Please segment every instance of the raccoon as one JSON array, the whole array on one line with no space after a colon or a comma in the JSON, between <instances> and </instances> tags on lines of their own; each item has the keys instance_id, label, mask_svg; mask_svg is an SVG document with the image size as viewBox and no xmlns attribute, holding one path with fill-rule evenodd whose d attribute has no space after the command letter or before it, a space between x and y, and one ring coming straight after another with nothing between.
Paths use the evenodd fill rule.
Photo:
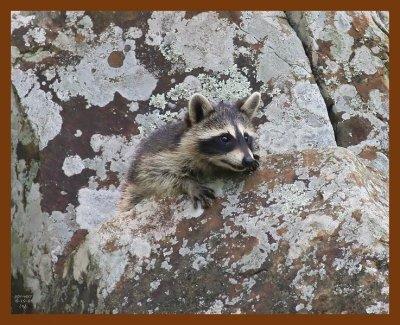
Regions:
<instances>
[{"instance_id":1,"label":"raccoon","mask_svg":"<svg viewBox=\"0 0 400 325\"><path fill-rule=\"evenodd\" d=\"M193 95L189 100L187 116L184 121L168 125L156 131L141 143L131 164L122 188L122 196L118 207L120 212L128 211L143 198L154 195L169 195L186 194L190 199L195 209L200 203L203 208L209 207L215 197L214 191L201 183L205 176L219 173L223 171L237 172L254 171L259 167L259 156L254 153L256 136L252 119L260 104L260 93L255 92L245 100L243 104L236 107L221 103L214 106L202 95L198 93Z\"/></svg>"}]
</instances>

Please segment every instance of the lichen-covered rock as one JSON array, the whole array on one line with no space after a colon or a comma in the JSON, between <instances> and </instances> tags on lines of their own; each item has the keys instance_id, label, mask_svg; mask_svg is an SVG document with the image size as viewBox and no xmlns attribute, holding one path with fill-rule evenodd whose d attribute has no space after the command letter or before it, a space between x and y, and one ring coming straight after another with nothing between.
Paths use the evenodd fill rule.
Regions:
<instances>
[{"instance_id":1,"label":"lichen-covered rock","mask_svg":"<svg viewBox=\"0 0 400 325\"><path fill-rule=\"evenodd\" d=\"M364 159L371 162L372 166L387 172L388 166L389 89L389 56L388 14L384 12L287 12L288 18L305 46L306 51L310 59L314 74L329 108L335 130L337 145L347 147Z\"/></svg>"},{"instance_id":2,"label":"lichen-covered rock","mask_svg":"<svg viewBox=\"0 0 400 325\"><path fill-rule=\"evenodd\" d=\"M73 312L186 313L278 313L283 312L352 313L388 312L388 216L387 185L380 174L368 169L348 149L338 148L327 150L307 150L290 154L272 155L262 161L261 170L249 176L231 179L227 182L219 180L211 184L219 195L213 207L207 210L193 210L189 202L183 199L145 200L128 213L116 216L88 235L85 242L68 261L54 284L47 306L48 310ZM77 289L72 296L66 293L72 286ZM80 297L87 290L92 292L91 297Z\"/></svg>"},{"instance_id":3,"label":"lichen-covered rock","mask_svg":"<svg viewBox=\"0 0 400 325\"><path fill-rule=\"evenodd\" d=\"M322 37L303 24L312 13L254 12L79 12L11 12L12 106L12 259L13 293L32 292L31 310L105 312L289 312L387 312L387 202L387 111L386 55L388 21L386 13L326 13L318 22ZM115 216L115 205L119 197L119 187L138 143L159 126L185 117L188 96L199 91L212 100L234 101L245 97L254 91L262 92L262 107L255 118L265 167L247 180L239 179L214 184L219 191L219 199L209 211L193 211L185 200L170 198L160 202L150 200L138 206L134 216ZM320 64L338 68L349 81L329 81L325 70L317 69ZM334 34L347 27L347 20L351 20L350 36L357 40L349 47L347 36ZM326 43L332 42L332 55L320 54ZM347 147L359 157L337 147L335 136L339 146ZM350 63L344 63L349 50Z\"/></svg>"}]
</instances>

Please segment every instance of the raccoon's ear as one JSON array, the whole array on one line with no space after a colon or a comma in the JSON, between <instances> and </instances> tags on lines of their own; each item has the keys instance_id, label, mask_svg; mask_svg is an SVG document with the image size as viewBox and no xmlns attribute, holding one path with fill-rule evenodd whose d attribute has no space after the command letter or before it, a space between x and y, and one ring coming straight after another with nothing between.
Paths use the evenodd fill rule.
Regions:
<instances>
[{"instance_id":1,"label":"raccoon's ear","mask_svg":"<svg viewBox=\"0 0 400 325\"><path fill-rule=\"evenodd\" d=\"M188 112L189 118L191 123L194 124L198 123L205 118L211 113L215 110L214 109L208 100L202 95L198 93L195 93L191 98L189 102L189 107Z\"/></svg>"},{"instance_id":2,"label":"raccoon's ear","mask_svg":"<svg viewBox=\"0 0 400 325\"><path fill-rule=\"evenodd\" d=\"M259 106L261 98L261 96L259 92L255 92L249 96L239 110L245 114L250 118L252 118L255 114Z\"/></svg>"}]
</instances>

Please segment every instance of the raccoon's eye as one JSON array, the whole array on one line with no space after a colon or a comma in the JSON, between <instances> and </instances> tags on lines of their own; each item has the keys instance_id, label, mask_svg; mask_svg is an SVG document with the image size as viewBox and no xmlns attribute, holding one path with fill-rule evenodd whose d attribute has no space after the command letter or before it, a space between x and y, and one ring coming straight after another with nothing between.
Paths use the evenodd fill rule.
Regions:
<instances>
[{"instance_id":1,"label":"raccoon's eye","mask_svg":"<svg viewBox=\"0 0 400 325\"><path fill-rule=\"evenodd\" d=\"M222 134L220 138L222 142L226 143L230 141L230 139L228 135L224 134L223 136Z\"/></svg>"},{"instance_id":2,"label":"raccoon's eye","mask_svg":"<svg viewBox=\"0 0 400 325\"><path fill-rule=\"evenodd\" d=\"M244 133L244 138L247 143L249 140L249 135L246 133Z\"/></svg>"}]
</instances>

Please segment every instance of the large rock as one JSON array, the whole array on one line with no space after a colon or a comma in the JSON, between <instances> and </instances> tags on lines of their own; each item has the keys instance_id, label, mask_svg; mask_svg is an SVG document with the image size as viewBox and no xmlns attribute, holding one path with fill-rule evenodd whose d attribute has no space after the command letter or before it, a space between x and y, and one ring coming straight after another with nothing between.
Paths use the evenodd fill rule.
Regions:
<instances>
[{"instance_id":1,"label":"large rock","mask_svg":"<svg viewBox=\"0 0 400 325\"><path fill-rule=\"evenodd\" d=\"M380 174L367 169L349 150L340 148L327 150L307 150L290 154L272 155L262 161L261 170L246 178L220 180L212 184L218 195L215 204L208 210L194 210L186 199L147 200L138 205L129 213L116 216L88 235L84 244L67 260L59 271L59 278L52 286L51 293L45 305L48 310L72 312L185 313L284 313L292 312L343 313L388 312L388 216L387 185Z\"/></svg>"},{"instance_id":2,"label":"large rock","mask_svg":"<svg viewBox=\"0 0 400 325\"><path fill-rule=\"evenodd\" d=\"M335 134L340 146L348 146L338 138L338 129L347 137L353 134L352 126L339 128L335 113L329 115L331 91L321 81L324 77L308 57L313 50L305 40L308 30L296 13L270 12L12 12L11 17L12 48L12 260L13 294L32 294L28 311L149 312L165 311L228 312L288 312L335 312L354 311L380 313L387 311L387 248L386 163L385 134L388 124L376 125L366 140L348 147L358 158L348 151L336 147ZM256 119L264 165L262 170L248 179L238 179L213 185L219 189L219 198L210 211L193 211L185 200L170 198L162 202L148 201L138 206L134 215L115 216L115 205L120 195L118 189L139 142L151 132L166 123L183 118L189 96L198 90L213 100L234 101L261 90L263 103ZM371 88L368 115L365 107L351 106L351 115L368 119L387 109L384 88L377 86L379 93ZM386 13L348 13L349 17L372 17L358 33L368 40L378 20L382 31L388 28ZM168 306L163 301L162 285L171 287L169 296L177 298ZM374 37L381 61L387 39L380 34L380 41ZM378 82L387 73L374 58ZM324 261L327 276L312 274ZM322 262L313 253L318 247L326 256ZM211 281L210 288L200 291L206 278ZM352 83L360 71L351 66ZM14 312L23 312L18 302L14 301ZM328 189L317 196L317 184ZM344 179L354 169L355 178ZM325 179L325 174L342 179ZM323 22L330 31L330 19ZM332 112L340 110L339 100ZM355 289L364 284L366 291ZM357 271L347 271L354 264Z\"/></svg>"},{"instance_id":3,"label":"large rock","mask_svg":"<svg viewBox=\"0 0 400 325\"><path fill-rule=\"evenodd\" d=\"M389 51L388 18L387 12L312 12L287 12L289 21L298 34L310 59L313 71L331 114L332 121L334 126L337 144L350 149L372 166L387 172L388 166L389 89Z\"/></svg>"}]
</instances>

